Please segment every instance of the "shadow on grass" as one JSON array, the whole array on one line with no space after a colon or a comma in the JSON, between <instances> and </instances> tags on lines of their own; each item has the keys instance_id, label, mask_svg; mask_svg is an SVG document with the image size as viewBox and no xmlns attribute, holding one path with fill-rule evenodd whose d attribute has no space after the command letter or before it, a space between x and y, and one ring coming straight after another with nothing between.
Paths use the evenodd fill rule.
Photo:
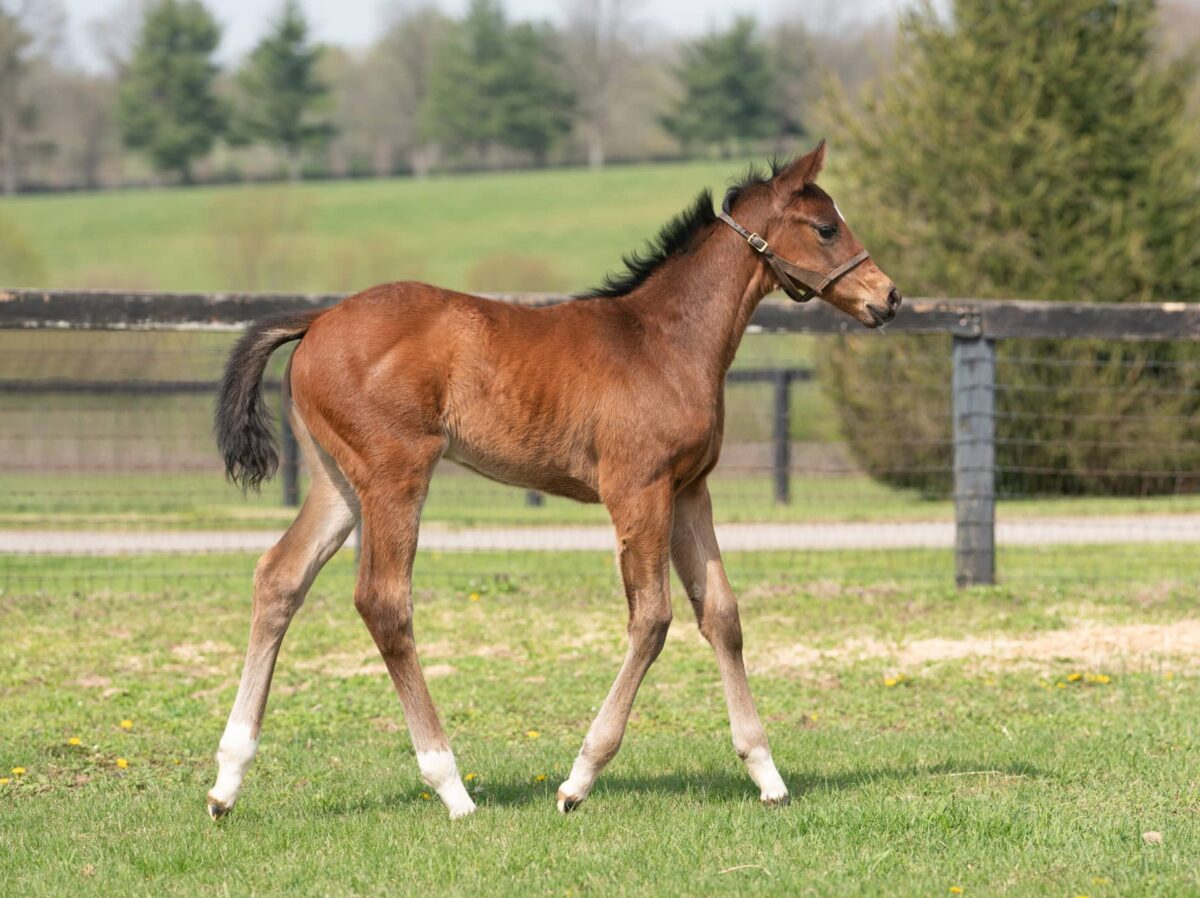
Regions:
<instances>
[{"instance_id":1,"label":"shadow on grass","mask_svg":"<svg viewBox=\"0 0 1200 898\"><path fill-rule=\"evenodd\" d=\"M873 767L827 775L782 772L794 799L813 794L849 791L872 785L890 785L929 779L955 778L969 783L989 778L1033 781L1049 779L1049 774L1029 764L975 764L951 761L937 763ZM588 801L603 801L606 796L633 795L687 796L700 802L737 803L758 799L757 789L747 775L739 771L709 769L698 773L664 773L660 775L627 775L618 773L600 777ZM476 801L482 806L521 807L555 802L557 782L532 783L524 779L487 780ZM328 802L322 812L337 815L351 815L383 810L412 802L412 791L389 791L385 793L363 794L361 798Z\"/></svg>"}]
</instances>

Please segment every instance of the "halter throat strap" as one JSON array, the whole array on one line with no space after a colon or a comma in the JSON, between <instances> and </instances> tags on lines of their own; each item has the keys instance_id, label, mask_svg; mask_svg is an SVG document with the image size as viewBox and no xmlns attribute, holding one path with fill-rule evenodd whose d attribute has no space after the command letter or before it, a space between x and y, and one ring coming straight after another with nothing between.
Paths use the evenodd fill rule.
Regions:
<instances>
[{"instance_id":1,"label":"halter throat strap","mask_svg":"<svg viewBox=\"0 0 1200 898\"><path fill-rule=\"evenodd\" d=\"M823 273L804 268L778 256L771 250L767 241L759 235L746 229L725 212L721 211L716 216L744 238L751 248L761 255L774 272L781 288L793 301L806 302L820 294L830 285L869 258L869 252L863 250L839 265Z\"/></svg>"}]
</instances>

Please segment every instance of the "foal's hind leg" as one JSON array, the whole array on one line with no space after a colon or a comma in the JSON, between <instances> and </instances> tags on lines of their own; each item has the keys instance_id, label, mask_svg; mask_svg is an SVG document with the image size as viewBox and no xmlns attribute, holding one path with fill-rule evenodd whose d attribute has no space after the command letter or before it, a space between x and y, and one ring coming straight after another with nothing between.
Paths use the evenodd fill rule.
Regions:
<instances>
[{"instance_id":1,"label":"foal's hind leg","mask_svg":"<svg viewBox=\"0 0 1200 898\"><path fill-rule=\"evenodd\" d=\"M281 540L260 559L255 571L250 639L238 693L217 752L219 770L216 783L208 795L208 812L215 819L229 812L234 806L246 772L254 757L277 654L291 619L302 604L314 578L325 563L339 549L358 519L357 497L331 458L313 442L297 413L291 409L291 421L311 476L310 489L298 516Z\"/></svg>"},{"instance_id":2,"label":"foal's hind leg","mask_svg":"<svg viewBox=\"0 0 1200 898\"><path fill-rule=\"evenodd\" d=\"M701 632L714 648L725 692L735 750L746 764L751 777L760 789L762 801L771 804L787 804L788 793L771 757L766 735L751 696L742 656L742 637L737 601L726 577L713 527L711 503L706 483L691 485L676 498L672 538L672 559L694 609Z\"/></svg>"},{"instance_id":3,"label":"foal's hind leg","mask_svg":"<svg viewBox=\"0 0 1200 898\"><path fill-rule=\"evenodd\" d=\"M670 482L663 482L608 503L617 533L618 559L629 608L629 645L626 657L610 691L588 732L568 779L560 787L557 794L559 810L565 813L577 807L587 796L601 770L616 754L622 741L636 693L648 669L661 652L672 617L669 587L668 547L671 524Z\"/></svg>"},{"instance_id":4,"label":"foal's hind leg","mask_svg":"<svg viewBox=\"0 0 1200 898\"><path fill-rule=\"evenodd\" d=\"M417 657L413 631L411 577L418 533L419 519L434 464L441 453L441 441L429 439L424 447L407 446L401 459L393 451L383 469L390 473L387 480L380 476L363 495L364 542L354 602L380 651L399 695L423 780L436 791L454 820L476 810L458 773L455 759L440 722Z\"/></svg>"}]
</instances>

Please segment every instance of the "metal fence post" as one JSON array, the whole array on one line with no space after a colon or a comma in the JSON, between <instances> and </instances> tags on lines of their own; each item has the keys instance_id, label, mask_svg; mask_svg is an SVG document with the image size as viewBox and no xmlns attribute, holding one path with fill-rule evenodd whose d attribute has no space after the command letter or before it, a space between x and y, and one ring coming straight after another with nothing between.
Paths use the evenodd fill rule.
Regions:
<instances>
[{"instance_id":1,"label":"metal fence post","mask_svg":"<svg viewBox=\"0 0 1200 898\"><path fill-rule=\"evenodd\" d=\"M790 502L790 399L791 371L783 369L775 372L774 382L773 437L773 465L774 499L777 504L786 504Z\"/></svg>"},{"instance_id":2,"label":"metal fence post","mask_svg":"<svg viewBox=\"0 0 1200 898\"><path fill-rule=\"evenodd\" d=\"M995 341L983 338L956 337L953 341L954 486L956 527L956 582L960 587L995 583L995 394Z\"/></svg>"},{"instance_id":3,"label":"metal fence post","mask_svg":"<svg viewBox=\"0 0 1200 898\"><path fill-rule=\"evenodd\" d=\"M529 507L540 507L544 506L544 497L542 493L536 490L527 490L525 494L525 504Z\"/></svg>"},{"instance_id":4,"label":"metal fence post","mask_svg":"<svg viewBox=\"0 0 1200 898\"><path fill-rule=\"evenodd\" d=\"M281 466L281 476L283 495L283 505L297 507L300 503L299 472L299 455L297 441L286 412L282 415L281 442L282 453Z\"/></svg>"}]
</instances>

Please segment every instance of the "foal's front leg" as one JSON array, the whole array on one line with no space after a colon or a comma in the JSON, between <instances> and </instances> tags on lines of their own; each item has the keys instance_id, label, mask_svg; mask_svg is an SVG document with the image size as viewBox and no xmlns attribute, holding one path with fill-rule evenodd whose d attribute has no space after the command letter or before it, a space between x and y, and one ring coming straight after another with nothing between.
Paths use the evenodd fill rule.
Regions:
<instances>
[{"instance_id":1,"label":"foal's front leg","mask_svg":"<svg viewBox=\"0 0 1200 898\"><path fill-rule=\"evenodd\" d=\"M788 791L773 762L765 733L751 695L742 656L742 636L737 601L726 576L713 526L711 500L704 481L685 488L676 498L672 535L672 559L694 609L701 632L714 648L724 688L735 750L745 763L752 779L760 789L762 802L770 804L785 804L789 801Z\"/></svg>"},{"instance_id":2,"label":"foal's front leg","mask_svg":"<svg viewBox=\"0 0 1200 898\"><path fill-rule=\"evenodd\" d=\"M629 645L626 657L611 689L588 732L568 779L560 787L557 794L559 810L565 813L577 807L587 796L599 773L618 751L637 691L648 669L661 652L672 616L669 589L669 541L671 514L671 491L669 481L621 497L608 503L617 534L619 564L630 612L628 627Z\"/></svg>"}]
</instances>

